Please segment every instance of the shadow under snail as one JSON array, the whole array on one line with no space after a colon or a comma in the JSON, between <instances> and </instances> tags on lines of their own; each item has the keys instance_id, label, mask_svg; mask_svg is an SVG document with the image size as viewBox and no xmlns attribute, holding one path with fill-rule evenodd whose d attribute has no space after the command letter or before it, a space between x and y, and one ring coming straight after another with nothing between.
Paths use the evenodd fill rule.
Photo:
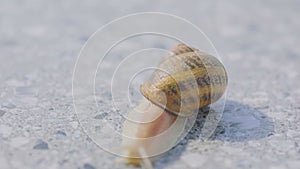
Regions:
<instances>
[{"instance_id":1,"label":"shadow under snail","mask_svg":"<svg viewBox=\"0 0 300 169\"><path fill-rule=\"evenodd\" d=\"M140 91L145 98L137 107L130 112L128 116L136 119L141 122L134 122L127 119L124 123L122 132L123 136L122 145L127 157L126 160L128 164L139 165L146 169L152 169L151 161L154 159L152 155L161 150L171 148L175 145L177 139L181 134L185 125L184 120L189 117L197 110L215 102L222 97L227 87L228 79L225 68L221 62L215 57L183 44L178 44L171 50L171 54L162 60L149 79L140 86ZM168 130L168 133L157 138L154 137L161 134ZM151 122L143 123L143 121L147 121L151 118ZM146 138L155 138L150 140ZM170 128L174 125L176 127Z\"/></svg>"}]
</instances>

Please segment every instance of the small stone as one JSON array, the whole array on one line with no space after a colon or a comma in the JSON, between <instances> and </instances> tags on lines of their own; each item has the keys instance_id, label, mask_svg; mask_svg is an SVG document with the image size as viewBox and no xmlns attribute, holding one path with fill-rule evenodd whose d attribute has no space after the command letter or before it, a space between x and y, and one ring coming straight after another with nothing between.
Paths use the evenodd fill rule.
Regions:
<instances>
[{"instance_id":1,"label":"small stone","mask_svg":"<svg viewBox=\"0 0 300 169\"><path fill-rule=\"evenodd\" d=\"M0 117L2 117L6 112L7 111L1 110L0 111Z\"/></svg>"},{"instance_id":2,"label":"small stone","mask_svg":"<svg viewBox=\"0 0 300 169\"><path fill-rule=\"evenodd\" d=\"M33 148L34 149L41 150L45 150L50 149L48 147L48 143L47 143L42 140L37 140Z\"/></svg>"},{"instance_id":3,"label":"small stone","mask_svg":"<svg viewBox=\"0 0 300 169\"><path fill-rule=\"evenodd\" d=\"M85 163L83 167L83 169L95 169L95 167L87 163Z\"/></svg>"},{"instance_id":4,"label":"small stone","mask_svg":"<svg viewBox=\"0 0 300 169\"><path fill-rule=\"evenodd\" d=\"M108 115L108 113L101 113L103 114L99 114L94 117L94 119L102 119Z\"/></svg>"},{"instance_id":5,"label":"small stone","mask_svg":"<svg viewBox=\"0 0 300 169\"><path fill-rule=\"evenodd\" d=\"M54 133L57 135L62 136L66 136L66 133L63 131L59 130Z\"/></svg>"}]
</instances>

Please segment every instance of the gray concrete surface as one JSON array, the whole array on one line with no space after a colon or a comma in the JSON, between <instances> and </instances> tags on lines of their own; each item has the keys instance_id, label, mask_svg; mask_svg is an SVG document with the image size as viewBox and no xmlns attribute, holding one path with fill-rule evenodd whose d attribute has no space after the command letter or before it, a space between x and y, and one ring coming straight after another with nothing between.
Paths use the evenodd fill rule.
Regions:
<instances>
[{"instance_id":1,"label":"gray concrete surface","mask_svg":"<svg viewBox=\"0 0 300 169\"><path fill-rule=\"evenodd\" d=\"M134 168L115 161L116 157L101 150L82 131L76 119L72 103L71 80L75 61L81 47L92 33L109 21L118 17L136 12L153 11L166 12L184 17L199 26L213 41L229 71L230 79L228 94L228 99L223 117L216 132L210 140L204 142L199 137L198 127L203 119L199 117L194 127L185 139L177 146L155 163L155 167L160 169L191 168L205 168L209 169L226 168L265 168L280 169L291 168L296 169L300 168L300 115L300 80L299 68L300 62L300 31L299 12L300 1L281 0L251 1L240 1L236 0L222 1L160 1L156 0L147 2L130 0L126 2L90 0L86 1L72 0L74 1L2 0L0 4L0 139L0 169L38 169L42 168L53 169L59 168L78 169L91 169Z\"/></svg>"}]
</instances>

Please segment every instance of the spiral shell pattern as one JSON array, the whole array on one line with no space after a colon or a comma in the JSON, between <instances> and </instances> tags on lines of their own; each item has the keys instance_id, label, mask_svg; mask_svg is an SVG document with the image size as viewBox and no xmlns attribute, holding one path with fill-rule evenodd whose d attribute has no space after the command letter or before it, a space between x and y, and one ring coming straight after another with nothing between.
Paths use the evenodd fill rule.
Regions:
<instances>
[{"instance_id":1,"label":"spiral shell pattern","mask_svg":"<svg viewBox=\"0 0 300 169\"><path fill-rule=\"evenodd\" d=\"M222 97L227 87L228 81L227 73L222 63L215 57L183 44L177 44L171 51L172 55L168 56L160 62L157 68L148 80L141 85L140 90L144 97L145 97L153 103L166 110L177 115L184 116L189 116L196 110L215 102Z\"/></svg>"}]
</instances>

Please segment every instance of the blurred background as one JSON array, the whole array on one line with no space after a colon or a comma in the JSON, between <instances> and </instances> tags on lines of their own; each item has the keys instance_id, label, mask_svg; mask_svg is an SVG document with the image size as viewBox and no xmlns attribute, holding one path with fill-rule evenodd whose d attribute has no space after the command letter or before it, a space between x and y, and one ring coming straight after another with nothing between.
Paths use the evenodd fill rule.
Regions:
<instances>
[{"instance_id":1,"label":"blurred background","mask_svg":"<svg viewBox=\"0 0 300 169\"><path fill-rule=\"evenodd\" d=\"M51 1L29 0L0 0L0 169L29 169L48 168L88 169L135 168L115 162L116 157L98 148L81 129L74 113L72 97L72 74L79 51L89 37L99 28L110 21L122 16L138 12L165 12L183 17L198 26L213 42L229 72L230 80L224 115L215 134L209 141L203 142L198 136L197 125L201 125L201 119L197 120L195 126L182 142L154 164L156 168L164 169L183 168L289 168L300 168L300 116L300 88L299 74L300 54L300 31L299 12L300 1L294 0L239 1L235 0L223 1L219 0L181 1L166 0L140 1L136 0L124 1L73 0L69 1L55 0Z\"/></svg>"}]
</instances>

